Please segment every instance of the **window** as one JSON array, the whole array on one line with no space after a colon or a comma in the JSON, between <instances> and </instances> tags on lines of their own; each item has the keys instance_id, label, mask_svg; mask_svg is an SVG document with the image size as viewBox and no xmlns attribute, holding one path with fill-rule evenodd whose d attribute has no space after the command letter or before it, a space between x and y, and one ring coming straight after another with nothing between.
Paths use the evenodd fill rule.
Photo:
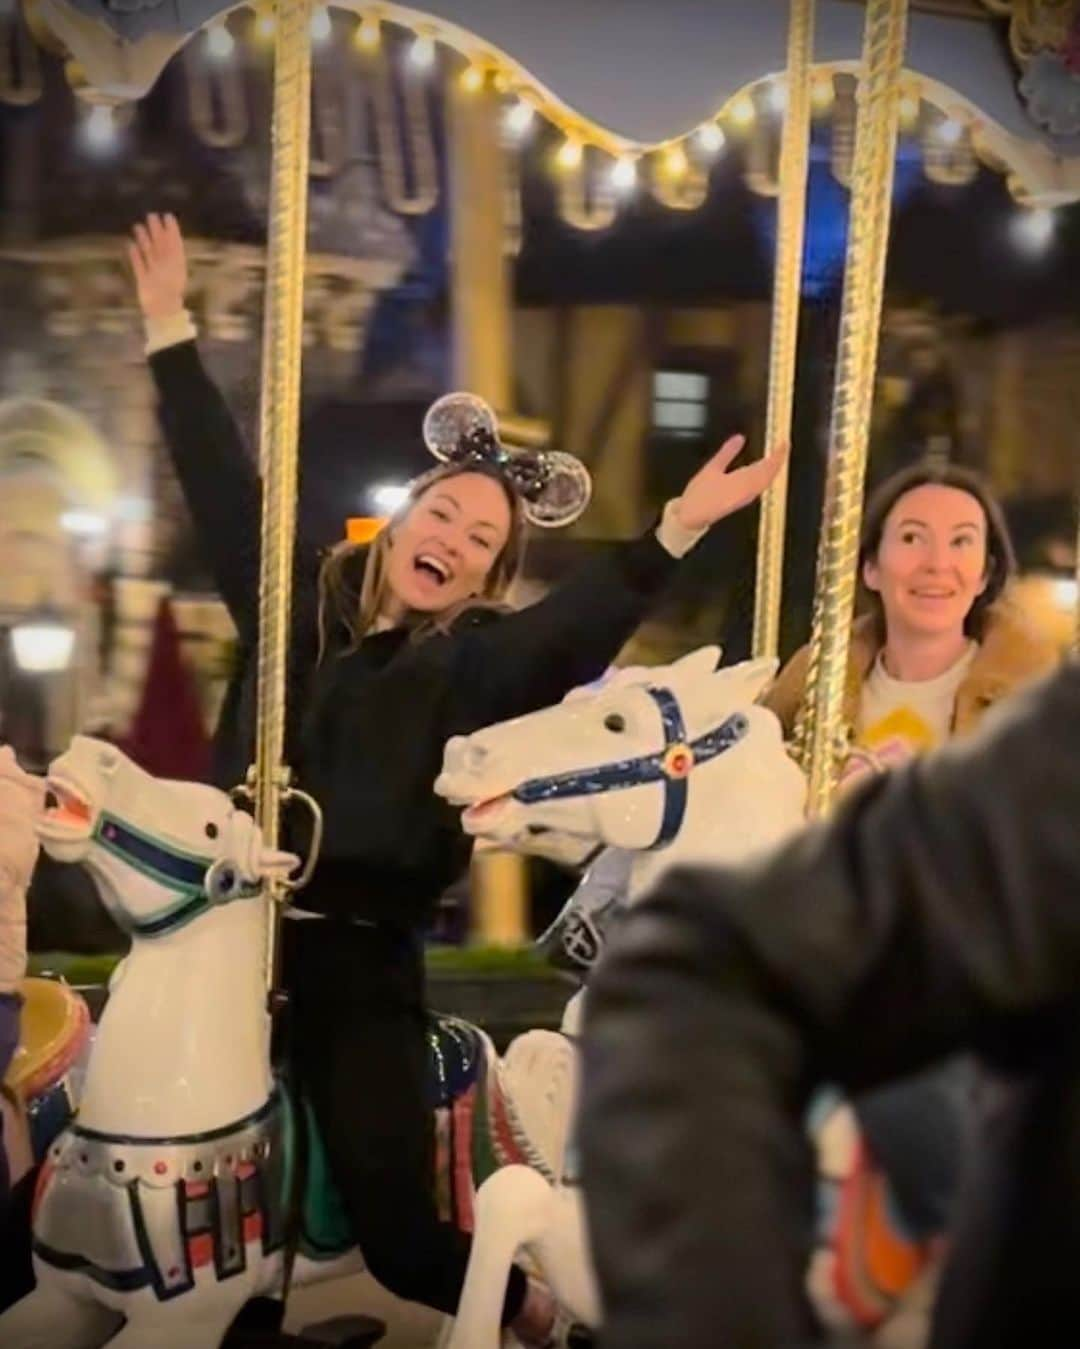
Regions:
<instances>
[{"instance_id":1,"label":"window","mask_svg":"<svg viewBox=\"0 0 1080 1349\"><path fill-rule=\"evenodd\" d=\"M653 376L652 417L653 431L661 436L680 439L700 439L705 435L709 408L709 377L703 373L657 370Z\"/></svg>"}]
</instances>

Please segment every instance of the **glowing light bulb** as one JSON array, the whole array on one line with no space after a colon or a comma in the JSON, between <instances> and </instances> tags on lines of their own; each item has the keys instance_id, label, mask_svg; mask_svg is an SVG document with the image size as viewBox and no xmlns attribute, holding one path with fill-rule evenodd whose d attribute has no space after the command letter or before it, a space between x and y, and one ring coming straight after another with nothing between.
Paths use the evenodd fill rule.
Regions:
<instances>
[{"instance_id":1,"label":"glowing light bulb","mask_svg":"<svg viewBox=\"0 0 1080 1349\"><path fill-rule=\"evenodd\" d=\"M835 93L832 76L828 74L820 74L814 78L811 88L811 104L815 111L822 113L828 110L833 104L835 97Z\"/></svg>"},{"instance_id":2,"label":"glowing light bulb","mask_svg":"<svg viewBox=\"0 0 1080 1349\"><path fill-rule=\"evenodd\" d=\"M899 101L899 114L902 125L910 127L918 120L921 108L921 101L918 95L914 93L905 93Z\"/></svg>"},{"instance_id":3,"label":"glowing light bulb","mask_svg":"<svg viewBox=\"0 0 1080 1349\"><path fill-rule=\"evenodd\" d=\"M729 113L732 123L740 129L745 129L752 125L756 116L756 111L753 99L747 91L738 95L732 102Z\"/></svg>"},{"instance_id":4,"label":"glowing light bulb","mask_svg":"<svg viewBox=\"0 0 1080 1349\"><path fill-rule=\"evenodd\" d=\"M637 161L631 155L624 155L617 158L612 166L610 174L610 180L613 187L622 192L630 191L636 186L638 178Z\"/></svg>"},{"instance_id":5,"label":"glowing light bulb","mask_svg":"<svg viewBox=\"0 0 1080 1349\"><path fill-rule=\"evenodd\" d=\"M434 64L436 56L436 51L434 39L427 35L418 35L412 44L409 51L409 62L419 70L429 70Z\"/></svg>"},{"instance_id":6,"label":"glowing light bulb","mask_svg":"<svg viewBox=\"0 0 1080 1349\"><path fill-rule=\"evenodd\" d=\"M467 92L473 93L478 91L482 88L484 81L483 71L477 65L470 65L463 72L460 79L461 87Z\"/></svg>"},{"instance_id":7,"label":"glowing light bulb","mask_svg":"<svg viewBox=\"0 0 1080 1349\"><path fill-rule=\"evenodd\" d=\"M765 98L766 105L771 113L781 115L786 111L788 100L788 93L786 81L782 79L775 79L768 82Z\"/></svg>"},{"instance_id":8,"label":"glowing light bulb","mask_svg":"<svg viewBox=\"0 0 1080 1349\"><path fill-rule=\"evenodd\" d=\"M221 61L228 60L233 53L235 46L235 41L224 22L212 24L207 31L206 45L209 54L216 60Z\"/></svg>"},{"instance_id":9,"label":"glowing light bulb","mask_svg":"<svg viewBox=\"0 0 1080 1349\"><path fill-rule=\"evenodd\" d=\"M1015 243L1020 250L1032 256L1037 256L1047 251L1053 241L1056 228L1056 219L1053 211L1040 208L1035 209L1020 207L1011 221L1011 232Z\"/></svg>"},{"instance_id":10,"label":"glowing light bulb","mask_svg":"<svg viewBox=\"0 0 1080 1349\"><path fill-rule=\"evenodd\" d=\"M1054 601L1057 607L1067 612L1073 611L1077 606L1079 586L1076 578L1058 577L1052 583L1052 593Z\"/></svg>"},{"instance_id":11,"label":"glowing light bulb","mask_svg":"<svg viewBox=\"0 0 1080 1349\"><path fill-rule=\"evenodd\" d=\"M511 86L509 77L505 72L500 70L494 74L492 83L494 88L497 93L504 94L508 92Z\"/></svg>"},{"instance_id":12,"label":"glowing light bulb","mask_svg":"<svg viewBox=\"0 0 1080 1349\"><path fill-rule=\"evenodd\" d=\"M697 129L695 137L698 148L706 154L711 155L717 154L723 149L726 139L722 130L716 122L707 122Z\"/></svg>"},{"instance_id":13,"label":"glowing light bulb","mask_svg":"<svg viewBox=\"0 0 1080 1349\"><path fill-rule=\"evenodd\" d=\"M672 145L665 152L663 162L663 168L666 175L672 178L677 178L685 174L688 168L688 161L685 151L681 145Z\"/></svg>"},{"instance_id":14,"label":"glowing light bulb","mask_svg":"<svg viewBox=\"0 0 1080 1349\"><path fill-rule=\"evenodd\" d=\"M326 6L320 5L313 9L310 22L310 31L313 42L322 44L329 40L332 34L332 25L329 11Z\"/></svg>"},{"instance_id":15,"label":"glowing light bulb","mask_svg":"<svg viewBox=\"0 0 1080 1349\"><path fill-rule=\"evenodd\" d=\"M965 130L964 124L956 119L950 117L941 122L936 129L935 133L938 140L947 145L957 145L963 137Z\"/></svg>"},{"instance_id":16,"label":"glowing light bulb","mask_svg":"<svg viewBox=\"0 0 1080 1349\"><path fill-rule=\"evenodd\" d=\"M95 105L90 110L84 124L84 137L89 147L98 152L109 149L116 141L116 126L112 108L102 105Z\"/></svg>"},{"instance_id":17,"label":"glowing light bulb","mask_svg":"<svg viewBox=\"0 0 1080 1349\"><path fill-rule=\"evenodd\" d=\"M379 48L381 37L381 25L377 15L370 13L365 13L361 18L359 25L356 31L355 41L358 48L363 51L371 53Z\"/></svg>"},{"instance_id":18,"label":"glowing light bulb","mask_svg":"<svg viewBox=\"0 0 1080 1349\"><path fill-rule=\"evenodd\" d=\"M556 160L559 166L564 169L572 169L580 165L583 157L583 148L581 142L568 135L557 152Z\"/></svg>"},{"instance_id":19,"label":"glowing light bulb","mask_svg":"<svg viewBox=\"0 0 1080 1349\"><path fill-rule=\"evenodd\" d=\"M535 119L535 110L532 105L520 99L505 114L504 124L508 133L517 140L525 137L532 127Z\"/></svg>"},{"instance_id":20,"label":"glowing light bulb","mask_svg":"<svg viewBox=\"0 0 1080 1349\"><path fill-rule=\"evenodd\" d=\"M276 30L276 17L271 9L267 8L260 11L256 23L256 33L260 38L269 39L273 37Z\"/></svg>"}]
</instances>

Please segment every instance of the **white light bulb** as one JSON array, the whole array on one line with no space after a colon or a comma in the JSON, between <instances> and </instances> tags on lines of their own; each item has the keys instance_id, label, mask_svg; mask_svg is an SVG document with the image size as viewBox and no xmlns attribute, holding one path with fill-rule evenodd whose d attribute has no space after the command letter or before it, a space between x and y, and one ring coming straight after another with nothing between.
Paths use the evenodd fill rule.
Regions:
<instances>
[{"instance_id":1,"label":"white light bulb","mask_svg":"<svg viewBox=\"0 0 1080 1349\"><path fill-rule=\"evenodd\" d=\"M75 637L73 628L61 622L48 619L20 623L11 629L12 642L16 664L22 671L38 673L57 672L65 669L70 665Z\"/></svg>"},{"instance_id":2,"label":"white light bulb","mask_svg":"<svg viewBox=\"0 0 1080 1349\"><path fill-rule=\"evenodd\" d=\"M382 515L388 516L393 514L405 504L409 495L409 488L404 485L392 483L385 483L376 485L370 489L369 498L377 511Z\"/></svg>"},{"instance_id":3,"label":"white light bulb","mask_svg":"<svg viewBox=\"0 0 1080 1349\"><path fill-rule=\"evenodd\" d=\"M726 139L722 130L715 122L709 122L702 125L698 130L695 137L698 147L705 153L710 155L719 153L723 149Z\"/></svg>"},{"instance_id":4,"label":"white light bulb","mask_svg":"<svg viewBox=\"0 0 1080 1349\"><path fill-rule=\"evenodd\" d=\"M636 186L638 178L638 170L636 160L628 155L617 157L611 169L610 178L612 186L621 191L630 191Z\"/></svg>"},{"instance_id":5,"label":"white light bulb","mask_svg":"<svg viewBox=\"0 0 1080 1349\"><path fill-rule=\"evenodd\" d=\"M1053 211L1043 209L1019 208L1012 219L1011 230L1016 245L1023 251L1031 255L1038 255L1045 252L1053 242L1056 226L1056 220Z\"/></svg>"},{"instance_id":6,"label":"white light bulb","mask_svg":"<svg viewBox=\"0 0 1080 1349\"><path fill-rule=\"evenodd\" d=\"M310 30L312 41L318 44L322 44L329 40L332 34L332 23L328 8L320 4L313 9L310 21Z\"/></svg>"},{"instance_id":7,"label":"white light bulb","mask_svg":"<svg viewBox=\"0 0 1080 1349\"><path fill-rule=\"evenodd\" d=\"M430 36L418 35L412 44L409 51L409 61L416 68L422 70L428 70L435 64L436 50L434 41Z\"/></svg>"},{"instance_id":8,"label":"white light bulb","mask_svg":"<svg viewBox=\"0 0 1080 1349\"><path fill-rule=\"evenodd\" d=\"M963 137L965 130L964 124L953 118L947 118L936 127L936 136L943 143L947 145L957 145Z\"/></svg>"},{"instance_id":9,"label":"white light bulb","mask_svg":"<svg viewBox=\"0 0 1080 1349\"><path fill-rule=\"evenodd\" d=\"M769 82L765 102L770 112L778 115L783 113L787 108L788 96L786 81L782 79L775 79Z\"/></svg>"},{"instance_id":10,"label":"white light bulb","mask_svg":"<svg viewBox=\"0 0 1080 1349\"><path fill-rule=\"evenodd\" d=\"M116 137L116 127L112 108L102 105L95 105L90 109L83 126L84 137L88 145L96 151L104 151L114 144Z\"/></svg>"},{"instance_id":11,"label":"white light bulb","mask_svg":"<svg viewBox=\"0 0 1080 1349\"><path fill-rule=\"evenodd\" d=\"M381 36L380 21L376 15L368 13L363 15L356 32L356 44L362 51L373 52L379 47Z\"/></svg>"},{"instance_id":12,"label":"white light bulb","mask_svg":"<svg viewBox=\"0 0 1080 1349\"><path fill-rule=\"evenodd\" d=\"M1066 612L1072 612L1077 608L1079 586L1076 578L1060 577L1054 579L1052 583L1052 592L1055 605Z\"/></svg>"},{"instance_id":13,"label":"white light bulb","mask_svg":"<svg viewBox=\"0 0 1080 1349\"><path fill-rule=\"evenodd\" d=\"M206 44L208 52L215 60L222 61L229 59L235 48L235 41L224 22L212 24L207 31L207 39Z\"/></svg>"},{"instance_id":14,"label":"white light bulb","mask_svg":"<svg viewBox=\"0 0 1080 1349\"><path fill-rule=\"evenodd\" d=\"M505 116L505 126L507 131L516 138L523 138L532 127L535 117L535 110L532 105L520 99L507 112Z\"/></svg>"}]
</instances>

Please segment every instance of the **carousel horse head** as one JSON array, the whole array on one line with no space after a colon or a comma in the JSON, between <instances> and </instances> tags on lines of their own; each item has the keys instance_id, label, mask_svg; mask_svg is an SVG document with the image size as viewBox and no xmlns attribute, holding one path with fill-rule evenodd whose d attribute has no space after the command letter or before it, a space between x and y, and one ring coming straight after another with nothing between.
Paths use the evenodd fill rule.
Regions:
<instances>
[{"instance_id":1,"label":"carousel horse head","mask_svg":"<svg viewBox=\"0 0 1080 1349\"><path fill-rule=\"evenodd\" d=\"M785 751L778 719L754 702L775 675L775 662L757 660L718 670L719 648L709 646L665 667L623 670L598 689L578 691L558 705L448 742L436 791L464 809L463 829L507 849L536 853L565 863L580 862L599 844L635 851L662 849L695 832L706 846L696 850L718 861L740 857L755 844L772 842L802 817L806 781Z\"/></svg>"},{"instance_id":2,"label":"carousel horse head","mask_svg":"<svg viewBox=\"0 0 1080 1349\"><path fill-rule=\"evenodd\" d=\"M295 856L267 848L252 817L235 806L228 794L205 784L159 779L143 770L114 745L86 736L75 736L68 750L49 766L45 810L39 818L38 835L47 853L60 862L82 862L91 874L108 909L133 937L155 937L187 924L213 906L258 894L261 881L272 875L286 875L297 863Z\"/></svg>"}]
</instances>

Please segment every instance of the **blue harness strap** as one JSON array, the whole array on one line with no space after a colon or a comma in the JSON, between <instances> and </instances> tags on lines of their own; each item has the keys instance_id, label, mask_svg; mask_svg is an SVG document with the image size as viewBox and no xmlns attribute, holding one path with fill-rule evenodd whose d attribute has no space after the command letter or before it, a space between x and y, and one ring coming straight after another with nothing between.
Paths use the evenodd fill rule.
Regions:
<instances>
[{"instance_id":1,"label":"blue harness strap","mask_svg":"<svg viewBox=\"0 0 1080 1349\"><path fill-rule=\"evenodd\" d=\"M149 915L138 916L125 912L117 917L132 934L145 938L162 936L185 925L216 905L235 899L254 897L260 891L258 886L239 884L232 892L210 895L206 887L206 878L214 860L170 847L103 811L94 832L94 841L104 850L178 897L176 901Z\"/></svg>"},{"instance_id":2,"label":"blue harness strap","mask_svg":"<svg viewBox=\"0 0 1080 1349\"><path fill-rule=\"evenodd\" d=\"M685 724L677 698L671 690L663 687L646 686L646 691L656 704L660 714L664 746L657 752L590 768L525 780L510 795L525 804L595 795L660 781L665 785L661 824L651 849L667 846L677 835L685 817L688 794L687 780L693 768L724 753L745 737L750 726L745 713L734 713L716 728L688 743Z\"/></svg>"}]
</instances>

